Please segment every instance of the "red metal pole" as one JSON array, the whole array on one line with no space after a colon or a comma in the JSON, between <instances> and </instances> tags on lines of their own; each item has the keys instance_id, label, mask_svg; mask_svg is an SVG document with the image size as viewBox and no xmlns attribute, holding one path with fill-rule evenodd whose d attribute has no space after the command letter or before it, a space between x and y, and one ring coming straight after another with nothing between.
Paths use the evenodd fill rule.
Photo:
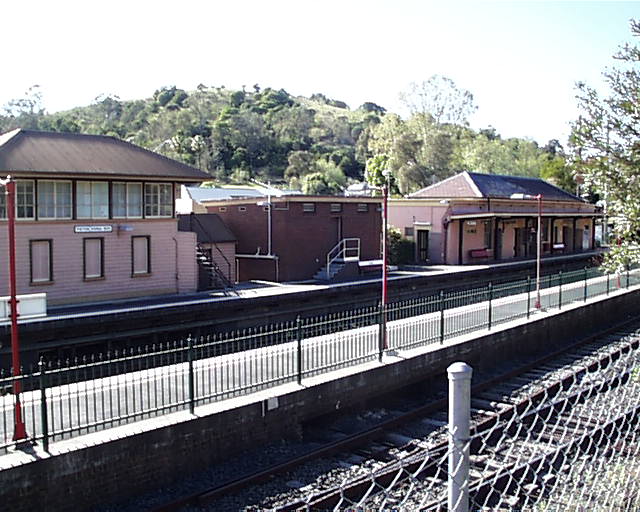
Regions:
<instances>
[{"instance_id":1,"label":"red metal pole","mask_svg":"<svg viewBox=\"0 0 640 512\"><path fill-rule=\"evenodd\" d=\"M542 194L538 194L536 198L538 202L538 216L537 239L537 247L536 270L536 300L535 305L536 309L541 309L540 282L540 269L542 249Z\"/></svg>"},{"instance_id":2,"label":"red metal pole","mask_svg":"<svg viewBox=\"0 0 640 512\"><path fill-rule=\"evenodd\" d=\"M387 243L387 224L388 212L387 208L388 190L388 183L385 183L383 190L383 248L382 281L382 313L383 317L382 321L383 325L383 349L387 349L386 322L387 314L386 309L388 296L387 283L387 256L388 252Z\"/></svg>"},{"instance_id":3,"label":"red metal pole","mask_svg":"<svg viewBox=\"0 0 640 512\"><path fill-rule=\"evenodd\" d=\"M20 400L21 382L19 378L21 371L19 345L17 300L16 273L15 224L15 209L16 186L15 182L8 177L5 186L8 226L9 258L10 303L11 321L12 374L14 378L13 385L13 391L15 398L15 420L13 441L19 441L27 438L25 425L23 420L22 411Z\"/></svg>"}]
</instances>

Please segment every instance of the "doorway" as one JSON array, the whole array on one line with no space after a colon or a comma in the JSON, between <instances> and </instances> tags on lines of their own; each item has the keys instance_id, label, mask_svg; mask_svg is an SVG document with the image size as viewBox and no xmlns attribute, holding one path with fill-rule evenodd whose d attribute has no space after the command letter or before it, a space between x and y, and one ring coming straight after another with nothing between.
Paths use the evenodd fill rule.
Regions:
<instances>
[{"instance_id":1,"label":"doorway","mask_svg":"<svg viewBox=\"0 0 640 512\"><path fill-rule=\"evenodd\" d=\"M502 258L503 235L503 229L499 228L496 231L495 245L494 258L496 260L501 260Z\"/></svg>"},{"instance_id":2,"label":"doorway","mask_svg":"<svg viewBox=\"0 0 640 512\"><path fill-rule=\"evenodd\" d=\"M340 243L340 242L343 238L343 218L341 217L335 217L336 223L336 228L335 232L337 237L334 245Z\"/></svg>"},{"instance_id":3,"label":"doorway","mask_svg":"<svg viewBox=\"0 0 640 512\"><path fill-rule=\"evenodd\" d=\"M422 230L417 230L417 257L418 263L424 263L428 261L429 257L429 230L420 229Z\"/></svg>"}]
</instances>

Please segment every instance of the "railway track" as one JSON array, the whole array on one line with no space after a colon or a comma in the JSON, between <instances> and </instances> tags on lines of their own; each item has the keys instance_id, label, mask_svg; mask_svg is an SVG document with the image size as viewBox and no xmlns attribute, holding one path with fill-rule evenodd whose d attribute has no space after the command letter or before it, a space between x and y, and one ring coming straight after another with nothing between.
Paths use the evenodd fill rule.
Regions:
<instances>
[{"instance_id":1,"label":"railway track","mask_svg":"<svg viewBox=\"0 0 640 512\"><path fill-rule=\"evenodd\" d=\"M640 318L630 323L616 326L514 369L487 379L472 387L472 417L470 491L472 503L478 507L495 507L488 510L507 510L546 499L550 485L571 488L576 479L571 464L575 455L602 441L621 422L631 421L638 416L636 407L624 402L629 386L640 387ZM270 488L279 487L281 491L249 506L244 510L326 510L360 507L377 510L402 506L409 510L446 510L448 435L446 420L447 398L437 398L427 404L405 412L364 431L346 435L294 459L215 488L176 500L154 509L158 512L192 506L221 511L226 496L269 482ZM296 480L296 470L305 466L333 468L310 482ZM632 439L623 438L613 449L626 454L633 450ZM617 412L602 418L594 413L609 408ZM536 423L542 419L551 425L542 430Z\"/></svg>"}]
</instances>

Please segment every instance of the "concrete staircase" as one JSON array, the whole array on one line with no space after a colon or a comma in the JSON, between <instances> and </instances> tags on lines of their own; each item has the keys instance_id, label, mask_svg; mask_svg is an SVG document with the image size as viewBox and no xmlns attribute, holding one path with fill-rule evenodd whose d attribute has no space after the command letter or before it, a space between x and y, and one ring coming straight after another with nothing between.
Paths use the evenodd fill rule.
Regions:
<instances>
[{"instance_id":1,"label":"concrete staircase","mask_svg":"<svg viewBox=\"0 0 640 512\"><path fill-rule=\"evenodd\" d=\"M346 263L342 261L335 261L330 265L330 269L327 273L327 265L323 266L313 277L315 280L324 281L330 281L334 279L345 267Z\"/></svg>"}]
</instances>

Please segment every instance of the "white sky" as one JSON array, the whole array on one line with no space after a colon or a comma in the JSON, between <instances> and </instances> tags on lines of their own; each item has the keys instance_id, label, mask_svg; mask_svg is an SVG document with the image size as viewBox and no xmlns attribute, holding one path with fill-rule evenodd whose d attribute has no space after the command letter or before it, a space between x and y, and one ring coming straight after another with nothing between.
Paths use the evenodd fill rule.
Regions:
<instances>
[{"instance_id":1,"label":"white sky","mask_svg":"<svg viewBox=\"0 0 640 512\"><path fill-rule=\"evenodd\" d=\"M231 88L252 87L256 82L262 87L284 88L291 94L308 96L316 92L347 102L353 109L368 100L402 114L398 96L413 81L422 81L437 73L448 77L473 93L479 109L470 122L476 128L493 125L502 136L530 137L542 144L555 137L564 143L569 130L568 123L576 117L574 83L580 80L599 87L601 72L613 63L611 56L620 44L631 40L628 20L640 16L640 2L522 2L518 1L322 0L179 0L111 0L107 2L62 0L4 0L0 9L0 34L3 44L0 81L0 105L23 94L33 83L41 85L46 109L51 112L88 104L101 93L117 94L122 99L146 98L162 86L174 85L191 91L200 83Z\"/></svg>"}]
</instances>

